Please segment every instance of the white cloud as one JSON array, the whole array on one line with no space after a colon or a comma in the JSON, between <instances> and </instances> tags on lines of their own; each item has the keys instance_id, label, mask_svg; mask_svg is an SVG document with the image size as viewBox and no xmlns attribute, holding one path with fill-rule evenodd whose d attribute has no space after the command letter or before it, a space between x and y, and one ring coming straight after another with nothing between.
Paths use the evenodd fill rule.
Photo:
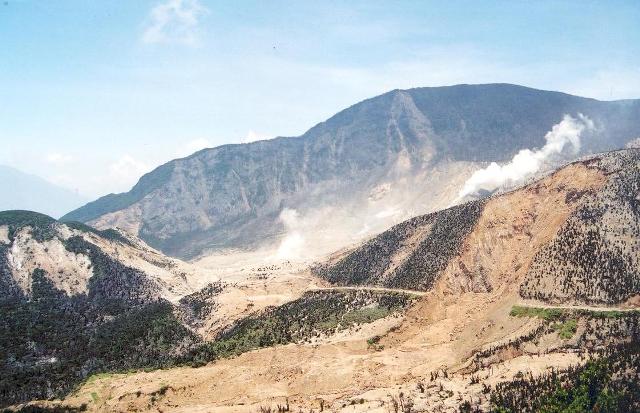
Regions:
<instances>
[{"instance_id":1,"label":"white cloud","mask_svg":"<svg viewBox=\"0 0 640 413\"><path fill-rule=\"evenodd\" d=\"M153 168L146 163L136 159L129 155L125 154L115 162L109 165L109 169L108 178L111 185L118 188L126 188L127 190L135 184L142 175L150 171Z\"/></svg>"},{"instance_id":2,"label":"white cloud","mask_svg":"<svg viewBox=\"0 0 640 413\"><path fill-rule=\"evenodd\" d=\"M45 158L45 160L49 163L57 166L66 164L72 161L73 157L72 156L56 152L51 152L53 153L48 153Z\"/></svg>"},{"instance_id":3,"label":"white cloud","mask_svg":"<svg viewBox=\"0 0 640 413\"><path fill-rule=\"evenodd\" d=\"M210 141L201 137L200 139L196 139L191 141L187 143L176 152L177 157L181 157L180 158L188 156L202 149L209 148L213 147L215 145Z\"/></svg>"},{"instance_id":4,"label":"white cloud","mask_svg":"<svg viewBox=\"0 0 640 413\"><path fill-rule=\"evenodd\" d=\"M46 180L56 185L78 192L76 185L77 181L74 176L69 174L63 173L53 174L45 177Z\"/></svg>"},{"instance_id":5,"label":"white cloud","mask_svg":"<svg viewBox=\"0 0 640 413\"><path fill-rule=\"evenodd\" d=\"M208 9L203 6L198 0L169 0L157 5L151 10L145 30L142 36L142 42L149 44L182 44L190 46L195 46L199 44L199 23L201 18L208 13Z\"/></svg>"},{"instance_id":6,"label":"white cloud","mask_svg":"<svg viewBox=\"0 0 640 413\"><path fill-rule=\"evenodd\" d=\"M256 141L270 139L274 137L272 136L256 132L252 130L249 130L246 136L240 140L240 143L248 143Z\"/></svg>"}]
</instances>

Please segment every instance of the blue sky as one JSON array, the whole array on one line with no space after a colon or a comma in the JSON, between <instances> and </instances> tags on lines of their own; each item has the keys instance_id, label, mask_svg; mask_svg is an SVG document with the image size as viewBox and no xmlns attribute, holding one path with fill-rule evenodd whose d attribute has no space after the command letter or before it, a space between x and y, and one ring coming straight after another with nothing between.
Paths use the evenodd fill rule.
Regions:
<instances>
[{"instance_id":1,"label":"blue sky","mask_svg":"<svg viewBox=\"0 0 640 413\"><path fill-rule=\"evenodd\" d=\"M609 100L640 97L640 1L597 1L413 1L314 2L173 0L127 1L0 0L0 162L43 177L89 197L127 190L141 174L166 161L204 147L274 136L295 136L349 105L391 89L464 83L510 82Z\"/></svg>"}]
</instances>

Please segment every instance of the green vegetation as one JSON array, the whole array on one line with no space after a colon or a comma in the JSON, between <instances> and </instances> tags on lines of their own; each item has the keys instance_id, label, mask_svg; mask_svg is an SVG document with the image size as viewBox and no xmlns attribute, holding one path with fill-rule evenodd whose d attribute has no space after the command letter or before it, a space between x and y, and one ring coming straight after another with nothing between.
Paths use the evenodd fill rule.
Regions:
<instances>
[{"instance_id":1,"label":"green vegetation","mask_svg":"<svg viewBox=\"0 0 640 413\"><path fill-rule=\"evenodd\" d=\"M607 413L640 411L640 378L637 373L640 368L640 345L636 342L608 348L604 350L601 358L588 361L584 366L572 367L562 372L556 371L538 377L524 376L510 382L498 384L491 395L492 412L513 412L569 413L590 412Z\"/></svg>"},{"instance_id":2,"label":"green vegetation","mask_svg":"<svg viewBox=\"0 0 640 413\"><path fill-rule=\"evenodd\" d=\"M611 304L620 303L640 293L640 278L638 274L640 266L640 204L635 194L640 193L640 151L620 151L613 154L607 154L595 160L594 165L608 176L606 183L597 190L587 192L579 196L580 200L574 211L563 224L555 236L537 252L520 287L520 295L524 297L548 302L557 302L571 300L591 304Z\"/></svg>"},{"instance_id":3,"label":"green vegetation","mask_svg":"<svg viewBox=\"0 0 640 413\"><path fill-rule=\"evenodd\" d=\"M0 303L4 300L9 300L12 298L18 298L23 296L22 291L11 274L11 270L7 253L11 250L9 245L0 242Z\"/></svg>"},{"instance_id":4,"label":"green vegetation","mask_svg":"<svg viewBox=\"0 0 640 413\"><path fill-rule=\"evenodd\" d=\"M179 302L183 315L188 319L190 324L199 326L203 324L207 318L217 307L216 297L222 292L223 284L220 282L215 282L209 284L200 290L181 298Z\"/></svg>"},{"instance_id":5,"label":"green vegetation","mask_svg":"<svg viewBox=\"0 0 640 413\"><path fill-rule=\"evenodd\" d=\"M513 307L511 314L515 316L540 317L545 322L526 335L481 352L476 355L478 365L504 348L515 350L522 349L525 343L535 343L543 335L555 330L562 339L575 338L560 345L562 349L583 354L588 349L589 362L560 371L556 370L537 376L518 374L512 381L497 384L494 389L487 388L487 392L491 392L492 412L529 412L562 413L595 412L640 412L640 343L637 339L640 335L640 311L605 311L574 309L551 309L557 311L551 312L546 309L527 307ZM581 327L578 332L578 322Z\"/></svg>"},{"instance_id":6,"label":"green vegetation","mask_svg":"<svg viewBox=\"0 0 640 413\"><path fill-rule=\"evenodd\" d=\"M561 308L547 308L523 306L514 305L510 312L510 316L517 317L537 317L547 321L555 321L566 318L571 315L578 316L601 319L619 319L633 315L640 314L640 310L631 309L626 311L614 310L581 309Z\"/></svg>"},{"instance_id":7,"label":"green vegetation","mask_svg":"<svg viewBox=\"0 0 640 413\"><path fill-rule=\"evenodd\" d=\"M69 296L54 287L43 270L37 269L32 274L31 296L7 294L7 285L0 284L3 293L0 297L0 372L0 406L31 400L63 396L86 380L93 381L108 377L112 373L124 373L138 370L164 368L180 365L198 365L223 357L229 357L257 348L306 340L360 323L370 322L405 308L413 299L411 295L383 292L361 291L336 292L330 291L309 292L299 299L238 321L225 331L213 342L205 343L183 324L182 315L204 316L215 307L215 300L221 285L211 284L199 293L190 295L177 306L158 298L154 286L144 274L110 258L96 246L79 237L70 237L64 244L70 251L86 253L93 263L94 276L89 280L88 293ZM0 275L6 274L6 268L0 259Z\"/></svg>"},{"instance_id":8,"label":"green vegetation","mask_svg":"<svg viewBox=\"0 0 640 413\"><path fill-rule=\"evenodd\" d=\"M416 217L399 224L377 236L333 265L318 265L313 268L314 273L337 285L377 285L394 288L429 291L438 277L458 251L463 240L472 229L482 212L485 202L481 200L467 203L429 214ZM430 228L404 261L383 278L382 276L392 265L392 258L406 241L424 228ZM487 284L486 289L492 288Z\"/></svg>"},{"instance_id":9,"label":"green vegetation","mask_svg":"<svg viewBox=\"0 0 640 413\"><path fill-rule=\"evenodd\" d=\"M559 350L564 349L571 352L581 352L588 348L590 353L631 341L636 341L640 334L640 311L602 311L575 309L545 309L532 307L514 306L511 311L511 315L517 317L538 317L543 321L522 335L510 339L476 352L474 356L474 363L479 368L487 365L494 356L504 350L513 351L528 351L524 348L530 344L537 346L539 341L544 335L556 333L561 338L566 341L559 343ZM574 340L568 341L569 337Z\"/></svg>"},{"instance_id":10,"label":"green vegetation","mask_svg":"<svg viewBox=\"0 0 640 413\"><path fill-rule=\"evenodd\" d=\"M619 319L630 316L628 315L640 314L640 310L619 311L617 310L598 311L586 310L579 310L578 312L581 314L588 314L590 317L602 319Z\"/></svg>"},{"instance_id":11,"label":"green vegetation","mask_svg":"<svg viewBox=\"0 0 640 413\"><path fill-rule=\"evenodd\" d=\"M557 331L560 338L565 339L570 339L575 333L577 329L577 324L576 320L569 320L563 322L552 324L552 328Z\"/></svg>"},{"instance_id":12,"label":"green vegetation","mask_svg":"<svg viewBox=\"0 0 640 413\"><path fill-rule=\"evenodd\" d=\"M36 212L23 210L9 210L7 211L0 211L0 225L4 225L20 227L31 225L36 226L46 226L55 223L55 219L47 215Z\"/></svg>"},{"instance_id":13,"label":"green vegetation","mask_svg":"<svg viewBox=\"0 0 640 413\"><path fill-rule=\"evenodd\" d=\"M576 333L577 327L577 321L574 319L571 319L559 322L558 322L551 325L552 329L558 332L560 338L565 339L570 339Z\"/></svg>"},{"instance_id":14,"label":"green vegetation","mask_svg":"<svg viewBox=\"0 0 640 413\"><path fill-rule=\"evenodd\" d=\"M54 226L57 221L49 216L36 212L20 210L0 211L0 226L8 225L9 231L9 238L13 239L18 231L25 227L31 227L33 237L40 242L48 240L55 236L55 230Z\"/></svg>"},{"instance_id":15,"label":"green vegetation","mask_svg":"<svg viewBox=\"0 0 640 413\"><path fill-rule=\"evenodd\" d=\"M87 404L83 404L79 407L73 407L64 405L60 405L52 407L45 407L28 405L24 405L17 408L6 409L0 410L0 412L5 413L66 413L83 412L87 411Z\"/></svg>"},{"instance_id":16,"label":"green vegetation","mask_svg":"<svg viewBox=\"0 0 640 413\"><path fill-rule=\"evenodd\" d=\"M70 221L68 222L64 222L65 225L71 228L84 232L89 232L97 235L105 239L122 243L128 245L132 245L130 241L126 238L118 231L110 228L105 230L99 230L83 223L75 221Z\"/></svg>"},{"instance_id":17,"label":"green vegetation","mask_svg":"<svg viewBox=\"0 0 640 413\"><path fill-rule=\"evenodd\" d=\"M96 373L87 378L84 383L87 384L91 384L99 380L107 379L111 378L116 374L114 373Z\"/></svg>"},{"instance_id":18,"label":"green vegetation","mask_svg":"<svg viewBox=\"0 0 640 413\"><path fill-rule=\"evenodd\" d=\"M554 308L542 308L522 306L513 306L510 315L516 317L535 317L540 318L546 321L554 321L560 319L563 315L565 310Z\"/></svg>"},{"instance_id":19,"label":"green vegetation","mask_svg":"<svg viewBox=\"0 0 640 413\"><path fill-rule=\"evenodd\" d=\"M43 214L31 211L18 210L0 211L0 226L8 225L9 229L9 238L13 239L19 230L26 227L30 227L33 237L40 242L49 240L56 236L55 226L58 222L53 218ZM114 229L98 230L88 225L78 222L71 221L63 223L69 227L84 232L88 232L93 233L105 239L120 242L126 244L131 245L130 241Z\"/></svg>"},{"instance_id":20,"label":"green vegetation","mask_svg":"<svg viewBox=\"0 0 640 413\"><path fill-rule=\"evenodd\" d=\"M539 411L542 413L569 412L614 412L618 411L618 401L621 395L606 388L610 378L610 374L604 360L597 362L590 362L584 367L571 387L566 388L558 384L555 390L551 393L541 398Z\"/></svg>"},{"instance_id":21,"label":"green vegetation","mask_svg":"<svg viewBox=\"0 0 640 413\"><path fill-rule=\"evenodd\" d=\"M369 307L346 312L341 320L348 326L355 324L369 323L381 318L383 318L389 315L394 311L392 308L384 307Z\"/></svg>"},{"instance_id":22,"label":"green vegetation","mask_svg":"<svg viewBox=\"0 0 640 413\"><path fill-rule=\"evenodd\" d=\"M177 320L173 313L173 308L168 302L158 302L133 309L98 327L92 337L90 352L100 355L100 360L105 360L103 371L126 371L138 368L160 368L176 365L177 359L171 355L174 349L181 344L198 342L198 338Z\"/></svg>"},{"instance_id":23,"label":"green vegetation","mask_svg":"<svg viewBox=\"0 0 640 413\"><path fill-rule=\"evenodd\" d=\"M0 404L9 404L31 399L40 399L64 395L82 381L87 375L104 372L123 372L143 368L157 368L175 365L178 361L175 351L178 347L192 345L198 340L173 316L173 307L169 302L160 301L123 308L118 314L107 317L98 300L92 300L85 295L69 297L56 289L45 276L41 269L33 272L32 295L30 300L9 297L0 299L0 359L4 361L0 369ZM91 381L103 377L93 375Z\"/></svg>"},{"instance_id":24,"label":"green vegetation","mask_svg":"<svg viewBox=\"0 0 640 413\"><path fill-rule=\"evenodd\" d=\"M90 278L87 293L70 296L59 290L51 283L43 270L37 268L32 274L31 296L26 296L9 281L14 280L7 271L5 251L6 246L0 246L0 359L0 405L64 395L90 375L103 372L122 372L144 368L157 368L175 365L179 362L179 349L188 349L201 341L174 316L174 305L157 297L157 286L142 272L126 266L108 256L96 246L79 237L72 237L63 242L69 251L88 255L93 266L94 276Z\"/></svg>"},{"instance_id":25,"label":"green vegetation","mask_svg":"<svg viewBox=\"0 0 640 413\"><path fill-rule=\"evenodd\" d=\"M368 349L371 349L376 351L380 351L384 349L384 346L379 344L379 343L382 338L382 337L377 335L373 337L372 337L367 340Z\"/></svg>"},{"instance_id":26,"label":"green vegetation","mask_svg":"<svg viewBox=\"0 0 640 413\"><path fill-rule=\"evenodd\" d=\"M558 308L545 308L522 306L513 306L509 314L514 317L536 317L541 319L550 324L551 328L558 333L559 337L563 339L570 339L577 332L577 318L583 318L597 320L618 320L629 319L640 314L640 310L621 311L613 310L607 310L601 311L597 310Z\"/></svg>"},{"instance_id":27,"label":"green vegetation","mask_svg":"<svg viewBox=\"0 0 640 413\"><path fill-rule=\"evenodd\" d=\"M242 319L220 335L216 341L204 344L186 358L190 364L199 365L214 359L238 355L244 352L263 347L306 341L324 334L347 328L355 324L371 322L407 307L414 298L406 294L363 290L354 290L352 291L319 291L306 293L302 298L275 308L271 308L260 314Z\"/></svg>"},{"instance_id":28,"label":"green vegetation","mask_svg":"<svg viewBox=\"0 0 640 413\"><path fill-rule=\"evenodd\" d=\"M64 241L65 248L71 252L88 255L93 266L93 275L89 280L89 290L88 297L95 306L99 306L106 314L115 315L122 313L133 306L145 304L155 300L158 288L142 271L126 266L120 262L111 258L98 247L79 236L74 236Z\"/></svg>"}]
</instances>

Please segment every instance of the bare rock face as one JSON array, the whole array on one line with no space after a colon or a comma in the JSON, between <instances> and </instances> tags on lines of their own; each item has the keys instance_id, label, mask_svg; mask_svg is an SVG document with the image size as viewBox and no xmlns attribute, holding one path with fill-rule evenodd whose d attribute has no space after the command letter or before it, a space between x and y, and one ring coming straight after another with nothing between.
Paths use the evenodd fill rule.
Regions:
<instances>
[{"instance_id":1,"label":"bare rock face","mask_svg":"<svg viewBox=\"0 0 640 413\"><path fill-rule=\"evenodd\" d=\"M565 115L582 113L594 121L596 129L583 137L582 153L619 148L640 133L640 104L636 101L603 102L562 94L503 84L397 90L359 103L312 128L301 137L285 137L239 145L227 145L200 151L186 158L171 161L146 175L127 193L108 195L65 215L62 220L77 220L102 228L118 226L137 234L149 244L172 256L193 257L207 250L232 247L252 248L281 238L288 231L279 214L285 209L294 209L303 219L323 208L331 210L318 224L306 229L307 235L316 235L323 228L331 227L334 231L367 236L409 217L443 208L451 204L456 191L451 186L460 184L475 170L488 161L506 161L521 149L542 147L545 133ZM347 244L354 239L334 239L333 248ZM321 242L314 239L308 248Z\"/></svg>"},{"instance_id":2,"label":"bare rock face","mask_svg":"<svg viewBox=\"0 0 640 413\"><path fill-rule=\"evenodd\" d=\"M60 290L64 291L68 295L86 293L89 279L94 274L90 258L84 253L75 253L66 249L64 244L64 240L57 237L39 243L32 235L29 227L25 227L16 233L8 252L7 257L12 276L17 285L24 293L29 294L31 289L31 276L37 268L43 269L52 283Z\"/></svg>"},{"instance_id":3,"label":"bare rock face","mask_svg":"<svg viewBox=\"0 0 640 413\"><path fill-rule=\"evenodd\" d=\"M115 230L99 231L78 223L61 223L45 215L28 211L2 211L0 215L0 277L7 290L0 291L3 297L9 295L9 290L27 299L32 295L33 274L38 270L52 287L69 297L91 294L92 288L98 285L96 280L106 280L130 277L131 281L122 292L118 290L119 281L111 283L115 290L106 292L110 296L119 297L131 295L133 290L134 295L147 301L162 299L174 301L190 290L177 268L178 263L159 254L139 241Z\"/></svg>"}]
</instances>

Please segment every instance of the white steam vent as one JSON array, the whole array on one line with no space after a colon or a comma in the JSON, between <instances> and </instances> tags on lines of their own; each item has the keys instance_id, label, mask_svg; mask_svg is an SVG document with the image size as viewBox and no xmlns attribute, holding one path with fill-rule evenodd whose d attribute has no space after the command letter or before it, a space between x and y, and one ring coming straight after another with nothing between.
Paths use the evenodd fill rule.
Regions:
<instances>
[{"instance_id":1,"label":"white steam vent","mask_svg":"<svg viewBox=\"0 0 640 413\"><path fill-rule=\"evenodd\" d=\"M567 145L574 155L580 150L580 136L586 130L594 130L594 124L592 120L582 114L578 114L577 118L565 114L562 121L554 126L545 136L546 143L542 148L535 150L525 149L518 152L511 161L503 165L493 162L486 168L476 171L465 183L458 195L458 201L469 195L477 195L482 191L492 192L503 186L515 184L532 175L540 170L544 162L562 153Z\"/></svg>"}]
</instances>

